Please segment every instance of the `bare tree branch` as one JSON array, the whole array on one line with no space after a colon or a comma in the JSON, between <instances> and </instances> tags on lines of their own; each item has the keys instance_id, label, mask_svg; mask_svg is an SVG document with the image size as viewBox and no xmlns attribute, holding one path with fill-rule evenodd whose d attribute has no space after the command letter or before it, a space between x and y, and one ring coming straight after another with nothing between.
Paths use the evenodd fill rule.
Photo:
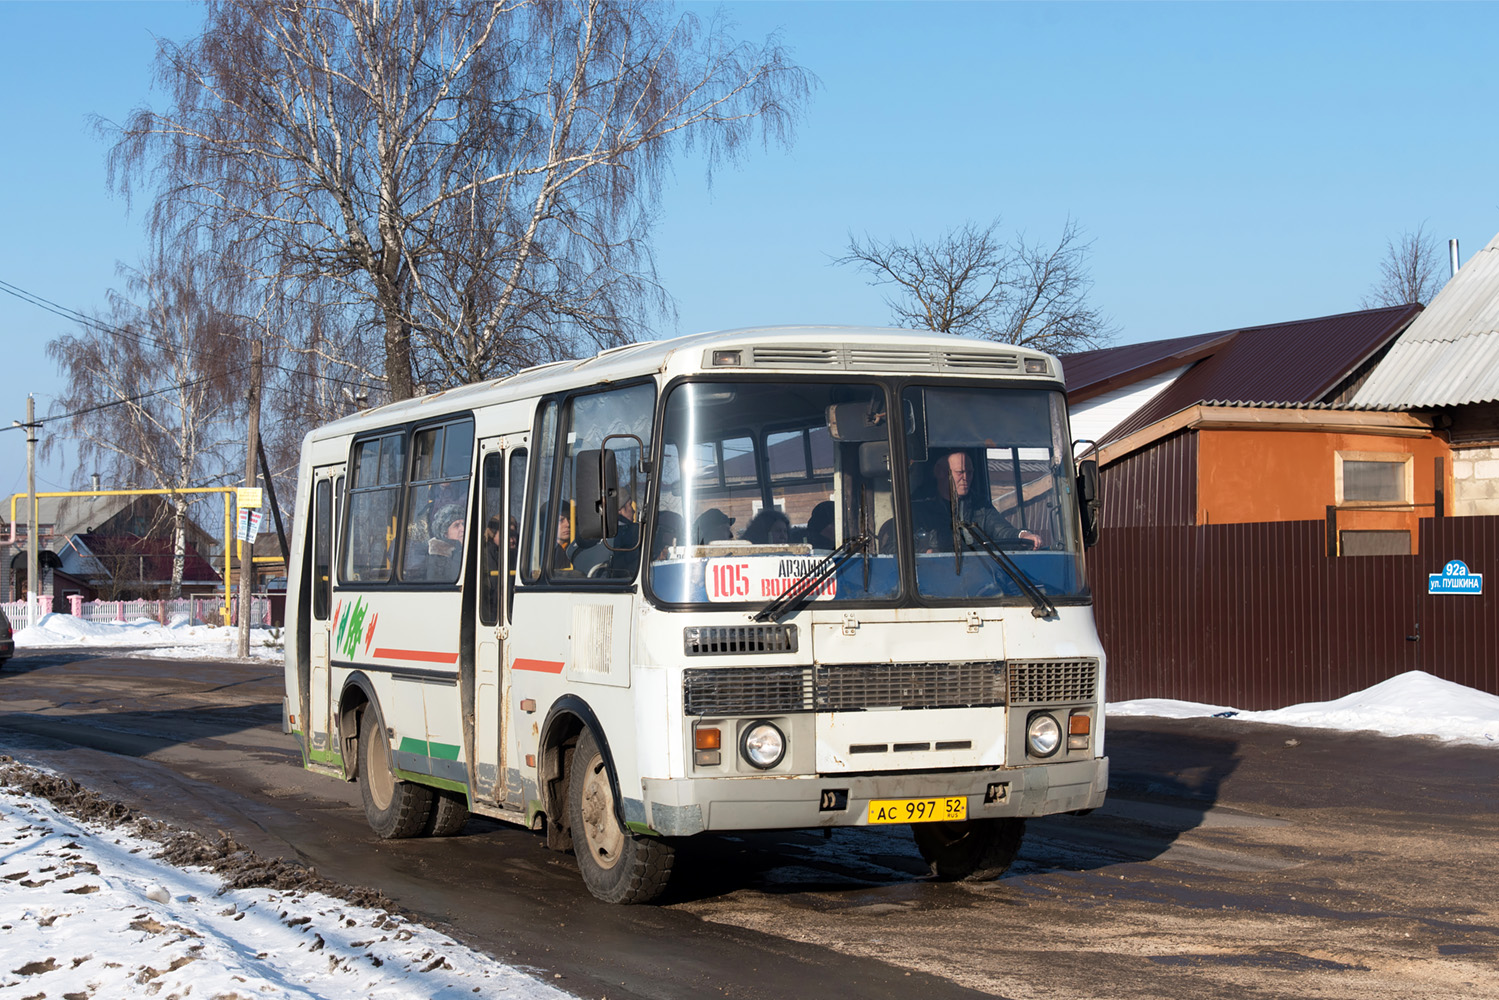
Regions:
<instances>
[{"instance_id":1,"label":"bare tree branch","mask_svg":"<svg viewBox=\"0 0 1499 1000\"><path fill-rule=\"evenodd\" d=\"M644 0L387 0L267 4L251 0L210 0L203 35L184 46L162 43L157 70L173 96L168 111L137 110L119 131L110 159L111 179L127 192L154 184L159 191L151 219L159 234L199 225L278 294L308 294L322 311L341 301L348 314L337 324L355 340L310 342L303 323L286 327L287 347L309 358L365 368L332 352L378 340L378 372L391 398L405 398L422 382L432 388L498 375L538 361L637 339L670 302L656 283L649 243L651 216L671 154L701 141L713 164L738 157L751 136L784 143L810 89L810 79L773 40L760 47L735 42L717 19L704 28L691 14L671 22L666 8Z\"/></svg>"},{"instance_id":2,"label":"bare tree branch","mask_svg":"<svg viewBox=\"0 0 1499 1000\"><path fill-rule=\"evenodd\" d=\"M853 266L870 275L872 284L893 286L896 292L885 299L896 325L938 331L1027 346L1054 353L1065 353L1105 345L1115 335L1111 324L1086 300L1091 284L1086 265L1091 243L1084 242L1079 224L1069 218L1055 244L1028 243L1020 234L1007 244L999 237L1000 223L997 219L981 230L971 222L945 233L932 243L881 241L866 236L862 241L851 236L846 253L834 263Z\"/></svg>"},{"instance_id":3,"label":"bare tree branch","mask_svg":"<svg viewBox=\"0 0 1499 1000\"><path fill-rule=\"evenodd\" d=\"M1362 299L1362 306L1366 308L1430 302L1446 283L1441 270L1444 262L1436 237L1424 231L1424 221L1414 232L1406 231L1398 241L1387 241L1387 252L1380 265L1380 279L1371 286L1369 294Z\"/></svg>"}]
</instances>

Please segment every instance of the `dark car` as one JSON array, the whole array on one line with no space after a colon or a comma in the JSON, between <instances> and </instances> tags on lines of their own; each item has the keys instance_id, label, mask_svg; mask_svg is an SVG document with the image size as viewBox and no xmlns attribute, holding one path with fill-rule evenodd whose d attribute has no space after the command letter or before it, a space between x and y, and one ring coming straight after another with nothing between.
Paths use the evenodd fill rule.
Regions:
<instances>
[{"instance_id":1,"label":"dark car","mask_svg":"<svg viewBox=\"0 0 1499 1000\"><path fill-rule=\"evenodd\" d=\"M14 643L11 624L4 612L0 610L0 665L4 664L14 653Z\"/></svg>"}]
</instances>

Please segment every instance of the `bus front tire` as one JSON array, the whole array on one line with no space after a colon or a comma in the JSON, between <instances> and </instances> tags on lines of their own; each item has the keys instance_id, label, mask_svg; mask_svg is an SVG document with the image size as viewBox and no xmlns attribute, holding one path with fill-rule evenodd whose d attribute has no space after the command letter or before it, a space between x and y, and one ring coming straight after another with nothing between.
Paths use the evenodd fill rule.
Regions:
<instances>
[{"instance_id":1,"label":"bus front tire","mask_svg":"<svg viewBox=\"0 0 1499 1000\"><path fill-rule=\"evenodd\" d=\"M427 786L397 779L394 775L388 741L384 737L384 726L377 709L367 708L362 712L358 730L360 787L368 824L381 839L397 839L413 837L423 832L433 812L433 789Z\"/></svg>"},{"instance_id":2,"label":"bus front tire","mask_svg":"<svg viewBox=\"0 0 1499 1000\"><path fill-rule=\"evenodd\" d=\"M983 881L999 877L1009 868L1017 856L1024 833L1025 821L1021 818L998 818L946 823L926 823L912 824L913 835L919 851L928 864L932 875L941 880Z\"/></svg>"},{"instance_id":3,"label":"bus front tire","mask_svg":"<svg viewBox=\"0 0 1499 1000\"><path fill-rule=\"evenodd\" d=\"M648 902L658 897L669 882L674 859L674 846L657 837L637 835L620 825L609 767L591 731L584 730L573 753L568 785L569 815L574 850L585 885L596 898L609 903L631 904Z\"/></svg>"}]
</instances>

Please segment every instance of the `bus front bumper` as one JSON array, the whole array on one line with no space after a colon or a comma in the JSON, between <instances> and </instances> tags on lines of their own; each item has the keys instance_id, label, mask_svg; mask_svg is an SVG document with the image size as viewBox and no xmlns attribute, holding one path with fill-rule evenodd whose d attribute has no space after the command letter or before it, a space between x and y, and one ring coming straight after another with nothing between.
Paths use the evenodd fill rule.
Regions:
<instances>
[{"instance_id":1,"label":"bus front bumper","mask_svg":"<svg viewBox=\"0 0 1499 1000\"><path fill-rule=\"evenodd\" d=\"M668 779L643 778L644 802L626 804L629 817L660 836L688 836L709 831L777 829L868 825L869 801L964 796L967 800L969 818L1033 817L1092 809L1102 805L1108 785L1108 757L1075 761L968 771L908 774L772 776Z\"/></svg>"}]
</instances>

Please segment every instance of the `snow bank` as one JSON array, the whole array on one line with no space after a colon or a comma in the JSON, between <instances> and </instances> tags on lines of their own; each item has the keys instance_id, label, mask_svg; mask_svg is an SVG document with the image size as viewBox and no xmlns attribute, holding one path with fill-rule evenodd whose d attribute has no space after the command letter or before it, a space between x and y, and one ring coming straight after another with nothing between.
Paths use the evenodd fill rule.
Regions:
<instances>
[{"instance_id":1,"label":"snow bank","mask_svg":"<svg viewBox=\"0 0 1499 1000\"><path fill-rule=\"evenodd\" d=\"M1459 743L1499 746L1499 697L1442 679L1423 671L1408 671L1365 690L1333 701L1303 704L1267 711L1241 711L1225 706L1155 699L1113 703L1106 706L1109 716L1152 716L1172 718L1218 717L1299 727L1378 732L1391 736L1424 735Z\"/></svg>"},{"instance_id":2,"label":"snow bank","mask_svg":"<svg viewBox=\"0 0 1499 1000\"><path fill-rule=\"evenodd\" d=\"M569 995L457 943L446 935L388 914L315 893L251 889L222 892L219 878L201 869L177 869L151 858L160 845L65 816L47 802L0 788L0 910L6 914L0 996L101 997L122 1000L177 996L241 998L273 996L299 1000L444 1000L502 996L519 1000L565 1000Z\"/></svg>"}]
</instances>

